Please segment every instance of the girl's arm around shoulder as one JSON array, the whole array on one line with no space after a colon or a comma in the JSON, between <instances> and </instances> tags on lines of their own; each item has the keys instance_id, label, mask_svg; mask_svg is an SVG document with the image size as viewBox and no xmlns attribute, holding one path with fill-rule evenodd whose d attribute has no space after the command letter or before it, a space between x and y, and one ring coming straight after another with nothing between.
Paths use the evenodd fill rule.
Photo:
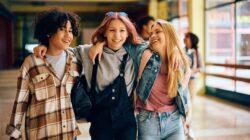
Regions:
<instances>
[{"instance_id":1,"label":"girl's arm around shoulder","mask_svg":"<svg viewBox=\"0 0 250 140\"><path fill-rule=\"evenodd\" d=\"M128 44L128 43L124 45L124 46L126 50L132 58L133 59L137 61L141 59L142 54L145 49L149 47L149 43L148 42L144 42L138 45Z\"/></svg>"},{"instance_id":2,"label":"girl's arm around shoulder","mask_svg":"<svg viewBox=\"0 0 250 140\"><path fill-rule=\"evenodd\" d=\"M74 53L74 54L76 57L78 62L83 63L83 60L86 58L84 58L86 54L87 54L89 49L92 45L93 44L86 44L82 45L78 45L78 46L74 48L70 48L67 50L69 50Z\"/></svg>"}]
</instances>

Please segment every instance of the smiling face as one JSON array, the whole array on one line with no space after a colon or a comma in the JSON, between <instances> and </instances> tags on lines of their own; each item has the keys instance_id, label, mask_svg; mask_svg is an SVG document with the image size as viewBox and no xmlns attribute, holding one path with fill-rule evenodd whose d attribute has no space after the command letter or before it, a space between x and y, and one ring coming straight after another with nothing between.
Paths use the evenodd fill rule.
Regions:
<instances>
[{"instance_id":1,"label":"smiling face","mask_svg":"<svg viewBox=\"0 0 250 140\"><path fill-rule=\"evenodd\" d=\"M50 37L49 38L49 49L57 50L58 51L62 51L68 48L70 45L73 39L72 27L70 21L67 21L65 27L58 28L56 33L54 34Z\"/></svg>"},{"instance_id":2,"label":"smiling face","mask_svg":"<svg viewBox=\"0 0 250 140\"><path fill-rule=\"evenodd\" d=\"M164 52L166 45L166 39L162 28L159 24L155 24L152 28L152 31L149 38L150 44L151 49L156 52Z\"/></svg>"},{"instance_id":3,"label":"smiling face","mask_svg":"<svg viewBox=\"0 0 250 140\"><path fill-rule=\"evenodd\" d=\"M113 50L117 50L121 48L125 42L128 36L128 32L126 27L124 23L120 20L119 19L115 19L111 21L105 32L105 33L104 37L105 36L107 40L107 44L109 48Z\"/></svg>"}]
</instances>

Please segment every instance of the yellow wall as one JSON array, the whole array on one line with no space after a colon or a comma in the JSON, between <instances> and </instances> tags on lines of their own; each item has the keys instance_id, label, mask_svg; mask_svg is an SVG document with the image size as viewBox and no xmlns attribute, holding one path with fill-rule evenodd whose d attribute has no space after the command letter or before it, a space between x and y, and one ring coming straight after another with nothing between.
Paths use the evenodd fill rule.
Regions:
<instances>
[{"instance_id":1,"label":"yellow wall","mask_svg":"<svg viewBox=\"0 0 250 140\"><path fill-rule=\"evenodd\" d=\"M189 31L190 31L196 34L199 38L199 42L198 47L199 45L199 51L201 54L203 58L204 61L205 59L205 9L205 4L204 0L188 0L188 9ZM197 80L198 94L204 94L205 92L205 78L204 74L200 74L199 76L198 74Z\"/></svg>"},{"instance_id":2,"label":"yellow wall","mask_svg":"<svg viewBox=\"0 0 250 140\"><path fill-rule=\"evenodd\" d=\"M167 19L167 5L166 1L159 1L159 2L156 0L150 0L148 6L148 15L150 15L157 19L159 18L162 19Z\"/></svg>"},{"instance_id":3,"label":"yellow wall","mask_svg":"<svg viewBox=\"0 0 250 140\"><path fill-rule=\"evenodd\" d=\"M157 0L150 0L148 6L148 15L150 15L156 18L158 18L158 4Z\"/></svg>"}]
</instances>

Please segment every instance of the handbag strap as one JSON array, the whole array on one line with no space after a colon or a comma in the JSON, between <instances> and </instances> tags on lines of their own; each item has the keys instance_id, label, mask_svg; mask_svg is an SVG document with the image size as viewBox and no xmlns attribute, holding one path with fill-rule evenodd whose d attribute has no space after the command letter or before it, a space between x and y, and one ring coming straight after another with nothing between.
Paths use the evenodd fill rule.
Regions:
<instances>
[{"instance_id":1,"label":"handbag strap","mask_svg":"<svg viewBox=\"0 0 250 140\"><path fill-rule=\"evenodd\" d=\"M98 59L98 55L95 59L95 64L93 66L92 75L91 82L90 95L93 101L95 102L95 95L92 95L95 94L96 90L95 92L96 82L97 71L99 62Z\"/></svg>"}]
</instances>

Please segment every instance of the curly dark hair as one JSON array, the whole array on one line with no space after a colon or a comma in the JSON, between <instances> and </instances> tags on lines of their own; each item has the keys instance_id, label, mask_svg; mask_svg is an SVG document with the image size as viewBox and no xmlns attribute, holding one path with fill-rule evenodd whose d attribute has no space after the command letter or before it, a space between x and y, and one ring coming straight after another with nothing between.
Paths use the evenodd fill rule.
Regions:
<instances>
[{"instance_id":1,"label":"curly dark hair","mask_svg":"<svg viewBox=\"0 0 250 140\"><path fill-rule=\"evenodd\" d=\"M70 21L72 28L73 37L74 36L78 36L79 31L78 30L79 26L79 22L80 18L79 16L73 13L65 11L60 8L53 8L53 9L46 11L41 12L35 19L34 25L35 29L34 34L34 38L39 40L38 41L42 44L48 47L49 43L49 38L47 37L51 36L56 33L58 29L66 26L67 21Z\"/></svg>"}]
</instances>

